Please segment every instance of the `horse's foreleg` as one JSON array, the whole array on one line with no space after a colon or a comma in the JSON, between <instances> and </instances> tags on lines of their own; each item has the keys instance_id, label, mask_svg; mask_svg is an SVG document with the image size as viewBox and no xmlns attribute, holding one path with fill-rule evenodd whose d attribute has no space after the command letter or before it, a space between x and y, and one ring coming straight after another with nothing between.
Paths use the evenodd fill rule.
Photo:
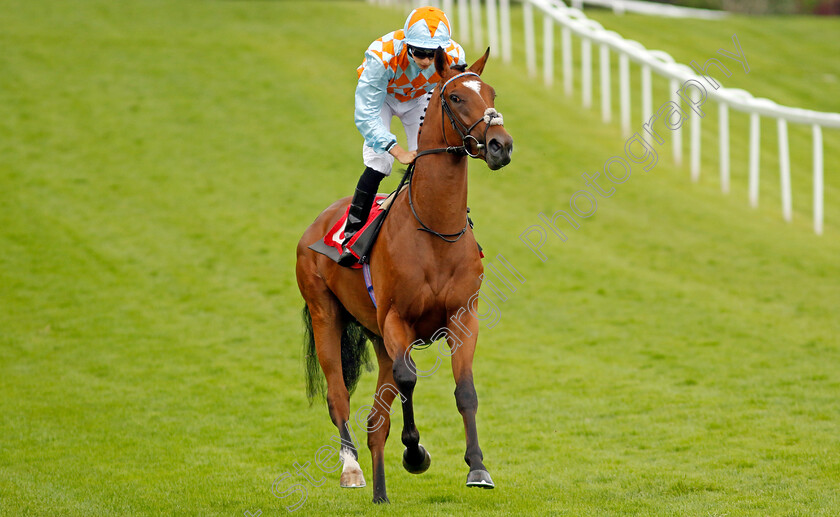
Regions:
<instances>
[{"instance_id":1,"label":"horse's foreleg","mask_svg":"<svg viewBox=\"0 0 840 517\"><path fill-rule=\"evenodd\" d=\"M394 378L402 398L403 417L404 419L401 439L406 448L403 455L403 466L410 473L419 474L424 472L429 468L431 460L430 456L423 446L419 444L419 432L415 423L413 407L413 391L417 381L416 367L413 361L407 353L402 353L394 362L393 372Z\"/></svg>"},{"instance_id":2,"label":"horse's foreleg","mask_svg":"<svg viewBox=\"0 0 840 517\"><path fill-rule=\"evenodd\" d=\"M393 377L401 397L404 421L401 439L406 448L403 455L403 465L406 470L412 473L419 474L427 470L431 461L429 453L419 443L419 432L415 424L413 406L413 392L417 381L416 366L410 357L408 347L414 337L404 322L398 318L388 318L384 330L384 339L390 354L393 358Z\"/></svg>"},{"instance_id":3,"label":"horse's foreleg","mask_svg":"<svg viewBox=\"0 0 840 517\"><path fill-rule=\"evenodd\" d=\"M371 452L373 475L373 503L384 503L389 502L386 491L384 460L384 449L390 430L390 412L392 404L397 392L393 375L393 362L381 341L374 341L374 347L377 355L379 370L377 389L367 423L368 435L368 446Z\"/></svg>"},{"instance_id":4,"label":"horse's foreleg","mask_svg":"<svg viewBox=\"0 0 840 517\"><path fill-rule=\"evenodd\" d=\"M454 393L458 410L462 417L464 423L466 439L466 452L464 458L470 469L467 479L467 486L476 487L493 488L494 484L483 463L483 454L479 445L476 421L475 417L478 405L478 400L474 385L472 369L473 360L478 330L478 324L472 324L470 335L450 337L449 344L453 351L451 362L456 385Z\"/></svg>"}]
</instances>

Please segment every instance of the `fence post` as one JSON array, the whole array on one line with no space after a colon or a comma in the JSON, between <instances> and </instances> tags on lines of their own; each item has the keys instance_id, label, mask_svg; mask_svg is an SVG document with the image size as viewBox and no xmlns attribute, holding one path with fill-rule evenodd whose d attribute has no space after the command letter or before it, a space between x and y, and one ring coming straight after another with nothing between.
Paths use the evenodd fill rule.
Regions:
<instances>
[{"instance_id":1,"label":"fence post","mask_svg":"<svg viewBox=\"0 0 840 517\"><path fill-rule=\"evenodd\" d=\"M493 57L498 57L500 53L499 44L497 7L496 0L486 0L488 34L488 45L490 49L490 55Z\"/></svg>"},{"instance_id":2,"label":"fence post","mask_svg":"<svg viewBox=\"0 0 840 517\"><path fill-rule=\"evenodd\" d=\"M700 174L701 154L701 120L700 116L696 114L692 114L691 119L691 128L690 143L691 141L690 157L691 179L695 182L699 181ZM699 93L693 90L692 95L692 101L696 103L699 99Z\"/></svg>"},{"instance_id":3,"label":"fence post","mask_svg":"<svg viewBox=\"0 0 840 517\"><path fill-rule=\"evenodd\" d=\"M609 53L609 47L605 44L600 44L600 68L601 90L601 97L602 119L605 124L611 122L611 87Z\"/></svg>"},{"instance_id":4,"label":"fence post","mask_svg":"<svg viewBox=\"0 0 840 517\"><path fill-rule=\"evenodd\" d=\"M812 127L813 137L813 172L814 176L813 183L814 228L816 235L823 235L823 211L824 207L823 178L823 147L821 126L815 123Z\"/></svg>"},{"instance_id":5,"label":"fence post","mask_svg":"<svg viewBox=\"0 0 840 517\"><path fill-rule=\"evenodd\" d=\"M523 6L524 27L526 62L526 67L530 76L533 77L536 75L536 56L534 31L533 8L531 2L526 0Z\"/></svg>"},{"instance_id":6,"label":"fence post","mask_svg":"<svg viewBox=\"0 0 840 517\"><path fill-rule=\"evenodd\" d=\"M682 131L681 126L673 130L672 151L674 156L675 164L679 167L682 163ZM679 88L679 84L677 80L672 78L669 83L671 101L679 108L681 100L678 94Z\"/></svg>"},{"instance_id":7,"label":"fence post","mask_svg":"<svg viewBox=\"0 0 840 517\"><path fill-rule=\"evenodd\" d=\"M621 122L622 130L625 136L630 136L630 119L631 115L630 96L629 57L623 52L619 52L620 98L620 102Z\"/></svg>"},{"instance_id":8,"label":"fence post","mask_svg":"<svg viewBox=\"0 0 840 517\"><path fill-rule=\"evenodd\" d=\"M615 0L613 4L613 10L614 14L619 15L623 15L625 12L624 4L623 0Z\"/></svg>"},{"instance_id":9,"label":"fence post","mask_svg":"<svg viewBox=\"0 0 840 517\"><path fill-rule=\"evenodd\" d=\"M592 70L591 47L591 41L589 38L583 37L581 42L582 74L581 78L582 82L582 100L584 108L591 108L592 102L592 93L591 82Z\"/></svg>"},{"instance_id":10,"label":"fence post","mask_svg":"<svg viewBox=\"0 0 840 517\"><path fill-rule=\"evenodd\" d=\"M648 122L652 116L652 96L651 73L651 69L649 65L643 64L641 68L641 78L642 100L642 125Z\"/></svg>"},{"instance_id":11,"label":"fence post","mask_svg":"<svg viewBox=\"0 0 840 517\"><path fill-rule=\"evenodd\" d=\"M454 30L455 24L453 20L455 17L453 6L453 0L442 0L442 9L447 16L449 20L453 30Z\"/></svg>"},{"instance_id":12,"label":"fence post","mask_svg":"<svg viewBox=\"0 0 840 517\"><path fill-rule=\"evenodd\" d=\"M470 44L470 15L469 11L468 0L458 0L458 16L457 16L460 33L457 39L465 44Z\"/></svg>"},{"instance_id":13,"label":"fence post","mask_svg":"<svg viewBox=\"0 0 840 517\"><path fill-rule=\"evenodd\" d=\"M792 219L792 202L790 172L789 147L788 138L787 121L780 117L777 121L779 152L780 178L783 216L786 221L790 222Z\"/></svg>"},{"instance_id":14,"label":"fence post","mask_svg":"<svg viewBox=\"0 0 840 517\"><path fill-rule=\"evenodd\" d=\"M480 0L471 0L471 12L473 24L472 30L473 36L473 46L480 51L483 45L481 11Z\"/></svg>"},{"instance_id":15,"label":"fence post","mask_svg":"<svg viewBox=\"0 0 840 517\"><path fill-rule=\"evenodd\" d=\"M756 113L751 113L750 118L750 142L749 165L749 197L750 205L754 208L758 207L759 199L759 176L760 154L760 116Z\"/></svg>"},{"instance_id":16,"label":"fence post","mask_svg":"<svg viewBox=\"0 0 840 517\"><path fill-rule=\"evenodd\" d=\"M511 63L512 59L511 36L510 3L509 5L510 0L500 0L500 12L501 34L501 48L502 58L505 63Z\"/></svg>"},{"instance_id":17,"label":"fence post","mask_svg":"<svg viewBox=\"0 0 840 517\"><path fill-rule=\"evenodd\" d=\"M552 86L554 74L553 68L554 60L553 54L554 46L553 35L554 21L550 16L546 15L543 19L544 25L544 79L546 86Z\"/></svg>"},{"instance_id":18,"label":"fence post","mask_svg":"<svg viewBox=\"0 0 840 517\"><path fill-rule=\"evenodd\" d=\"M562 41L562 60L564 87L566 95L569 96L573 93L573 77L572 54L572 43L571 32L569 28L564 26L561 33Z\"/></svg>"},{"instance_id":19,"label":"fence post","mask_svg":"<svg viewBox=\"0 0 840 517\"><path fill-rule=\"evenodd\" d=\"M720 173L721 189L723 193L728 194L730 182L730 167L729 136L728 106L725 102L719 102L719 131Z\"/></svg>"}]
</instances>

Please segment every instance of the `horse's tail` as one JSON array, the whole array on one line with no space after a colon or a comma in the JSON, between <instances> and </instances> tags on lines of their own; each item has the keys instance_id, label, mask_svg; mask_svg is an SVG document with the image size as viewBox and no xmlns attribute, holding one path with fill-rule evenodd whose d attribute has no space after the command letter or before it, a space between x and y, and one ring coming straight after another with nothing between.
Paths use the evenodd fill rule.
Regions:
<instances>
[{"instance_id":1,"label":"horse's tail","mask_svg":"<svg viewBox=\"0 0 840 517\"><path fill-rule=\"evenodd\" d=\"M343 319L344 323L341 336L341 359L344 382L346 388L351 395L354 391L362 372L363 365L368 371L372 371L373 367L363 326L344 310ZM308 305L304 305L302 313L304 326L304 346L306 387L307 397L311 406L316 396L325 399L327 390L324 376L318 360L313 331L311 316Z\"/></svg>"}]
</instances>

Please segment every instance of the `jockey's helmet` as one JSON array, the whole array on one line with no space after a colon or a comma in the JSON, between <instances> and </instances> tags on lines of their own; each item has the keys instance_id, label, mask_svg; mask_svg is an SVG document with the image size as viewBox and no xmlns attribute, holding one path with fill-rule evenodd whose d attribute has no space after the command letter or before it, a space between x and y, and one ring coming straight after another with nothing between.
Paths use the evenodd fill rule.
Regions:
<instances>
[{"instance_id":1,"label":"jockey's helmet","mask_svg":"<svg viewBox=\"0 0 840 517\"><path fill-rule=\"evenodd\" d=\"M405 41L409 46L427 49L448 48L450 44L451 30L449 21L443 11L435 7L426 6L418 8L412 11L406 20L404 28Z\"/></svg>"}]
</instances>

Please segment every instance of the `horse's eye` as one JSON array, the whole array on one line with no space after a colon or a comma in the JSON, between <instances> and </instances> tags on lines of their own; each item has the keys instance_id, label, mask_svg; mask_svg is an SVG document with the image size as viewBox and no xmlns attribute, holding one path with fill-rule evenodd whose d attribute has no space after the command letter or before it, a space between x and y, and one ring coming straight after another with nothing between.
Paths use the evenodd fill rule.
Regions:
<instances>
[{"instance_id":1,"label":"horse's eye","mask_svg":"<svg viewBox=\"0 0 840 517\"><path fill-rule=\"evenodd\" d=\"M451 94L450 97L449 97L452 102L457 103L461 102L461 100L457 95L453 94Z\"/></svg>"}]
</instances>

